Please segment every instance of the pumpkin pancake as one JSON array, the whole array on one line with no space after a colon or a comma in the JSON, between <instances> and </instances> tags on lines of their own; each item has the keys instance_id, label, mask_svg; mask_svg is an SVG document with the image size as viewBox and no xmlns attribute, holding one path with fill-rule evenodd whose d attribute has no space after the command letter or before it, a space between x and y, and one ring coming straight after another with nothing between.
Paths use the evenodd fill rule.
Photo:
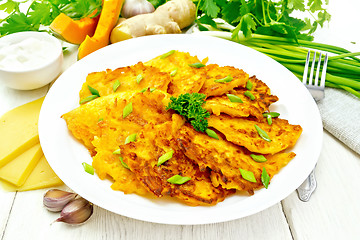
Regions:
<instances>
[{"instance_id":1,"label":"pumpkin pancake","mask_svg":"<svg viewBox=\"0 0 360 240\"><path fill-rule=\"evenodd\" d=\"M177 96L181 94L199 92L203 85L206 79L205 70L204 68L197 68L189 66L189 64L198 63L202 61L199 60L196 56L192 56L188 53L184 52L174 51L174 53L166 57L159 56L145 63L146 66L150 66L158 68L163 72L165 72L171 76L171 81L168 88L168 93L174 96ZM206 59L201 62L203 63L206 63L207 59Z\"/></svg>"},{"instance_id":2,"label":"pumpkin pancake","mask_svg":"<svg viewBox=\"0 0 360 240\"><path fill-rule=\"evenodd\" d=\"M234 67L228 66L221 67L216 64L210 64L202 68L206 71L206 80L203 85L199 92L204 94L209 97L210 96L220 96L237 87L245 88L247 82L250 76L242 70L238 69Z\"/></svg>"},{"instance_id":3,"label":"pumpkin pancake","mask_svg":"<svg viewBox=\"0 0 360 240\"><path fill-rule=\"evenodd\" d=\"M192 128L188 126L184 126L178 131L177 139L179 147L184 151L185 155L195 163L199 165L200 170L207 171L210 167L211 171L211 179L214 186L221 186L227 189L235 189L253 194L256 189L263 187L261 176L264 167L265 168L270 177L270 178L280 171L291 159L295 157L295 153L280 153L273 155L264 155L267 160L266 162L255 162L250 156L251 152L240 146L238 146L221 138L218 140L197 132ZM251 182L244 179L241 175L239 168L247 171L251 171L255 176L256 182Z\"/></svg>"},{"instance_id":4,"label":"pumpkin pancake","mask_svg":"<svg viewBox=\"0 0 360 240\"><path fill-rule=\"evenodd\" d=\"M142 184L148 190L158 197L167 196L175 197L189 205L214 205L219 202L224 200L225 197L234 192L233 190L226 190L220 187L214 187L211 182L209 169L202 171L199 170L198 166L187 158L178 146L174 135L179 127L184 123L180 116L174 114L173 120L162 124L157 125L149 124L144 127L138 135L136 142L132 142L128 144L120 146L124 161ZM166 181L175 175L191 178L183 184L176 184ZM172 157L165 162L158 166L158 158L171 151L173 151Z\"/></svg>"},{"instance_id":5,"label":"pumpkin pancake","mask_svg":"<svg viewBox=\"0 0 360 240\"><path fill-rule=\"evenodd\" d=\"M232 102L227 95L217 96L208 98L205 103L203 107L210 112L216 115L220 115L220 113L224 113L230 116L235 117L246 117L251 116L255 117L259 120L263 119L263 113L269 110L270 105L278 100L277 96L259 93L254 91L252 93L255 98L256 99L252 100L248 97L243 94L248 90L244 89L230 90L229 93L236 96L241 99L241 102Z\"/></svg>"},{"instance_id":6,"label":"pumpkin pancake","mask_svg":"<svg viewBox=\"0 0 360 240\"><path fill-rule=\"evenodd\" d=\"M249 118L233 118L222 113L220 116L211 115L208 121L209 126L214 128L225 135L226 139L231 142L240 146L243 146L250 151L265 154L274 154L290 147L294 146L297 140L301 136L302 129L300 125L292 125L286 120L278 118L273 118L271 126L268 124L265 118L260 121L252 120ZM256 129L255 125L267 133L271 141L267 141L262 138Z\"/></svg>"},{"instance_id":7,"label":"pumpkin pancake","mask_svg":"<svg viewBox=\"0 0 360 240\"><path fill-rule=\"evenodd\" d=\"M113 189L122 191L126 193L130 193L134 192L142 195L147 192L139 183L136 179L133 173L119 165L119 155L113 153L121 144L125 144L126 138L130 135L139 132L142 127L149 123L159 124L171 120L171 114L165 110L165 106L163 102L168 97L166 93L159 91L150 92L150 90L143 93L134 92L131 94L118 93L99 98L85 104L63 115L68 125L68 129L72 132L75 137L84 142L90 151L93 157L93 166L100 179L104 179L109 176L114 180ZM124 118L123 115L123 109L131 103L132 105L132 110L130 114Z\"/></svg>"},{"instance_id":8,"label":"pumpkin pancake","mask_svg":"<svg viewBox=\"0 0 360 240\"><path fill-rule=\"evenodd\" d=\"M88 96L92 95L88 87L89 86L95 89L99 92L100 96L104 96L115 93L123 92L140 91L147 88L152 89L157 89L166 92L170 81L170 76L167 74L162 72L157 68L149 66L146 66L140 62L132 66L118 68L114 70L107 69L106 71L89 73L82 87L79 94L81 100Z\"/></svg>"}]
</instances>

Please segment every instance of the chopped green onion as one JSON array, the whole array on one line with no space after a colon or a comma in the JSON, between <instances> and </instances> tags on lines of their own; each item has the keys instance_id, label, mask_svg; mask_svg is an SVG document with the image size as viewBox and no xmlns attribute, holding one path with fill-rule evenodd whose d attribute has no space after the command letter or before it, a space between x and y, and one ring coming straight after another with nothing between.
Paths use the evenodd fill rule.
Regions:
<instances>
[{"instance_id":1,"label":"chopped green onion","mask_svg":"<svg viewBox=\"0 0 360 240\"><path fill-rule=\"evenodd\" d=\"M154 88L150 88L150 92L154 92L157 88L156 87Z\"/></svg>"},{"instance_id":2,"label":"chopped green onion","mask_svg":"<svg viewBox=\"0 0 360 240\"><path fill-rule=\"evenodd\" d=\"M121 84L119 80L116 80L113 85L112 87L114 92L116 92L119 87Z\"/></svg>"},{"instance_id":3,"label":"chopped green onion","mask_svg":"<svg viewBox=\"0 0 360 240\"><path fill-rule=\"evenodd\" d=\"M88 96L82 99L82 101L81 99L79 103L82 104L86 103L87 102L91 101L99 97L97 96L99 95L91 95L89 96Z\"/></svg>"},{"instance_id":4,"label":"chopped green onion","mask_svg":"<svg viewBox=\"0 0 360 240\"><path fill-rule=\"evenodd\" d=\"M250 182L256 182L256 179L253 172L249 171L239 168L241 175L244 179Z\"/></svg>"},{"instance_id":5,"label":"chopped green onion","mask_svg":"<svg viewBox=\"0 0 360 240\"><path fill-rule=\"evenodd\" d=\"M148 89L148 87L143 88L141 91L140 89L140 93L143 93L147 91Z\"/></svg>"},{"instance_id":6,"label":"chopped green onion","mask_svg":"<svg viewBox=\"0 0 360 240\"><path fill-rule=\"evenodd\" d=\"M240 97L232 94L226 94L230 101L232 102L243 103L243 102Z\"/></svg>"},{"instance_id":7,"label":"chopped green onion","mask_svg":"<svg viewBox=\"0 0 360 240\"><path fill-rule=\"evenodd\" d=\"M280 115L280 113L274 112L266 112L268 113L263 113L263 116L266 117L270 115L272 117L279 117Z\"/></svg>"},{"instance_id":8,"label":"chopped green onion","mask_svg":"<svg viewBox=\"0 0 360 240\"><path fill-rule=\"evenodd\" d=\"M158 161L157 166L159 166L165 162L172 158L174 151L172 150L168 152L167 152L160 157L159 157Z\"/></svg>"},{"instance_id":9,"label":"chopped green onion","mask_svg":"<svg viewBox=\"0 0 360 240\"><path fill-rule=\"evenodd\" d=\"M171 55L175 53L175 50L170 50L170 51L160 56L160 59L162 59L166 58Z\"/></svg>"},{"instance_id":10,"label":"chopped green onion","mask_svg":"<svg viewBox=\"0 0 360 240\"><path fill-rule=\"evenodd\" d=\"M256 125L254 125L256 130L257 130L258 133L261 138L268 142L271 142L271 140L267 133L259 127Z\"/></svg>"},{"instance_id":11,"label":"chopped green onion","mask_svg":"<svg viewBox=\"0 0 360 240\"><path fill-rule=\"evenodd\" d=\"M251 99L249 100L255 100L255 96L249 91L247 91L243 94L246 96L249 98Z\"/></svg>"},{"instance_id":12,"label":"chopped green onion","mask_svg":"<svg viewBox=\"0 0 360 240\"><path fill-rule=\"evenodd\" d=\"M173 184L177 184L179 185L183 184L188 181L192 179L189 177L183 177L179 175L175 175L167 179L168 182Z\"/></svg>"},{"instance_id":13,"label":"chopped green onion","mask_svg":"<svg viewBox=\"0 0 360 240\"><path fill-rule=\"evenodd\" d=\"M188 64L188 66L196 68L200 68L205 66L205 65L199 62L196 63Z\"/></svg>"},{"instance_id":14,"label":"chopped green onion","mask_svg":"<svg viewBox=\"0 0 360 240\"><path fill-rule=\"evenodd\" d=\"M267 115L266 119L267 118L268 125L272 125L272 116L271 115Z\"/></svg>"},{"instance_id":15,"label":"chopped green onion","mask_svg":"<svg viewBox=\"0 0 360 240\"><path fill-rule=\"evenodd\" d=\"M250 80L248 80L246 86L246 87L248 90L252 90L253 84Z\"/></svg>"},{"instance_id":16,"label":"chopped green onion","mask_svg":"<svg viewBox=\"0 0 360 240\"><path fill-rule=\"evenodd\" d=\"M88 85L88 88L92 95L96 95L96 96L100 97L100 95L98 91L99 90L95 90L97 89L91 87L91 86Z\"/></svg>"},{"instance_id":17,"label":"chopped green onion","mask_svg":"<svg viewBox=\"0 0 360 240\"><path fill-rule=\"evenodd\" d=\"M121 152L120 148L118 149L117 149L112 153L115 154L121 154Z\"/></svg>"},{"instance_id":18,"label":"chopped green onion","mask_svg":"<svg viewBox=\"0 0 360 240\"><path fill-rule=\"evenodd\" d=\"M103 121L103 118L99 118L98 121L99 122Z\"/></svg>"},{"instance_id":19,"label":"chopped green onion","mask_svg":"<svg viewBox=\"0 0 360 240\"><path fill-rule=\"evenodd\" d=\"M263 169L261 176L261 180L265 188L267 189L270 181L270 177L267 172L264 166Z\"/></svg>"},{"instance_id":20,"label":"chopped green onion","mask_svg":"<svg viewBox=\"0 0 360 240\"><path fill-rule=\"evenodd\" d=\"M85 162L83 162L82 165L85 171L90 174L93 175L94 175L94 170L93 166L92 166L89 164Z\"/></svg>"},{"instance_id":21,"label":"chopped green onion","mask_svg":"<svg viewBox=\"0 0 360 240\"><path fill-rule=\"evenodd\" d=\"M139 84L143 78L143 76L144 75L141 74L137 75L136 80L137 83Z\"/></svg>"},{"instance_id":22,"label":"chopped green onion","mask_svg":"<svg viewBox=\"0 0 360 240\"><path fill-rule=\"evenodd\" d=\"M219 79L214 80L214 82L219 83L224 83L231 82L233 79L234 78L230 76L230 75L226 76L225 78Z\"/></svg>"},{"instance_id":23,"label":"chopped green onion","mask_svg":"<svg viewBox=\"0 0 360 240\"><path fill-rule=\"evenodd\" d=\"M125 140L125 144L127 144L131 142L135 142L136 141L136 137L138 135L135 133L136 134L132 134L128 136Z\"/></svg>"},{"instance_id":24,"label":"chopped green onion","mask_svg":"<svg viewBox=\"0 0 360 240\"><path fill-rule=\"evenodd\" d=\"M125 118L133 111L132 102L131 102L125 106L123 110L123 118Z\"/></svg>"},{"instance_id":25,"label":"chopped green onion","mask_svg":"<svg viewBox=\"0 0 360 240\"><path fill-rule=\"evenodd\" d=\"M178 68L176 68L170 72L170 76L173 77L177 74L178 70Z\"/></svg>"},{"instance_id":26,"label":"chopped green onion","mask_svg":"<svg viewBox=\"0 0 360 240\"><path fill-rule=\"evenodd\" d=\"M254 161L259 162L265 162L268 160L262 155L260 155L250 154L250 156Z\"/></svg>"},{"instance_id":27,"label":"chopped green onion","mask_svg":"<svg viewBox=\"0 0 360 240\"><path fill-rule=\"evenodd\" d=\"M208 127L205 131L208 136L213 138L219 140L219 138L217 134L215 133L216 132L210 129Z\"/></svg>"},{"instance_id":28,"label":"chopped green onion","mask_svg":"<svg viewBox=\"0 0 360 240\"><path fill-rule=\"evenodd\" d=\"M123 157L120 156L119 158L122 166L127 169L130 169L128 165L123 161Z\"/></svg>"}]
</instances>

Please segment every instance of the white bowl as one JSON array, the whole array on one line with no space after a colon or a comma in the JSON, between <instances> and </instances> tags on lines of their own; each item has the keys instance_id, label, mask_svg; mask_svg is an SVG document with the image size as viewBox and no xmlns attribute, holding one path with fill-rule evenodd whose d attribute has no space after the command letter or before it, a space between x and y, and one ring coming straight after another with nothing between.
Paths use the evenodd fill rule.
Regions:
<instances>
[{"instance_id":1,"label":"white bowl","mask_svg":"<svg viewBox=\"0 0 360 240\"><path fill-rule=\"evenodd\" d=\"M41 32L20 32L5 36L0 39L0 62L4 56L10 60L5 63L0 65L0 81L11 88L21 90L30 90L42 87L48 84L56 78L61 73L63 58L62 47L60 41L47 33ZM36 46L42 45L42 47L47 46L48 48L44 53L37 51L30 53L30 49L34 49L32 47L13 50L14 46L24 43L24 41L29 42L33 40L36 44L36 41L40 40L42 44L37 44ZM26 59L30 60L26 62L32 65L22 66L20 63L26 60L17 61L17 60L12 61L12 59ZM15 55L18 52L23 51L22 49L27 53L26 57ZM1 52L6 50L6 53Z\"/></svg>"}]
</instances>

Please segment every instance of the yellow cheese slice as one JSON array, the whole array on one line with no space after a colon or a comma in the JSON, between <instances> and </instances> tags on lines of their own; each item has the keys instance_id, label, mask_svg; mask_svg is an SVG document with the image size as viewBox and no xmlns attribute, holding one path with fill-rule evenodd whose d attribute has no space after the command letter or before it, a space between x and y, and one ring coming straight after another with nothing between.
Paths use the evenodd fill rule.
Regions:
<instances>
[{"instance_id":1,"label":"yellow cheese slice","mask_svg":"<svg viewBox=\"0 0 360 240\"><path fill-rule=\"evenodd\" d=\"M18 187L15 186L4 181L1 181L1 184L4 189L4 190L11 191L26 191L39 189L57 186L62 185L63 183L57 176L51 168L46 159L43 155L40 160L30 175L22 186Z\"/></svg>"},{"instance_id":2,"label":"yellow cheese slice","mask_svg":"<svg viewBox=\"0 0 360 240\"><path fill-rule=\"evenodd\" d=\"M44 97L29 103L20 106L16 108L11 110L3 115L0 119L0 168L6 164L13 159L34 145L39 142L38 129L38 120L41 106L43 102Z\"/></svg>"},{"instance_id":3,"label":"yellow cheese slice","mask_svg":"<svg viewBox=\"0 0 360 240\"><path fill-rule=\"evenodd\" d=\"M32 171L37 164L39 162L40 158L43 154L40 144L38 143L8 163L0 169L0 178L9 182L17 186L23 185L25 181L29 176Z\"/></svg>"}]
</instances>

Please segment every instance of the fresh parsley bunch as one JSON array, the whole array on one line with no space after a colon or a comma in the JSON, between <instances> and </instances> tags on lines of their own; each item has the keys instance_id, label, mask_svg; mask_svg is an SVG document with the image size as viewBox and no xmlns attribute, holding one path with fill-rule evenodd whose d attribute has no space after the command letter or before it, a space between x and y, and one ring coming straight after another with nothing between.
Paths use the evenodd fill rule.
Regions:
<instances>
[{"instance_id":1,"label":"fresh parsley bunch","mask_svg":"<svg viewBox=\"0 0 360 240\"><path fill-rule=\"evenodd\" d=\"M325 21L330 21L330 14L325 10L323 6L328 4L328 0L308 0L306 4L304 0L230 0L198 0L194 1L198 8L198 18L197 23L201 28L203 24L210 25L216 29L217 25L214 19L219 18L234 26L233 36L237 36L240 30L247 38L253 33L265 35L276 36L295 39L313 40L311 34L320 26L322 27ZM301 19L290 16L294 11L308 12L315 18L311 21L309 18Z\"/></svg>"},{"instance_id":2,"label":"fresh parsley bunch","mask_svg":"<svg viewBox=\"0 0 360 240\"><path fill-rule=\"evenodd\" d=\"M26 0L22 1L6 0L4 3L0 4L0 10L5 12L9 15L4 19L0 20L0 36L23 31L39 31L41 26L49 26L54 19L61 13L63 13L74 19L80 19L92 14L96 9L98 14L101 12L102 0L34 0L36 1ZM26 12L20 8L25 5L29 6Z\"/></svg>"}]
</instances>

